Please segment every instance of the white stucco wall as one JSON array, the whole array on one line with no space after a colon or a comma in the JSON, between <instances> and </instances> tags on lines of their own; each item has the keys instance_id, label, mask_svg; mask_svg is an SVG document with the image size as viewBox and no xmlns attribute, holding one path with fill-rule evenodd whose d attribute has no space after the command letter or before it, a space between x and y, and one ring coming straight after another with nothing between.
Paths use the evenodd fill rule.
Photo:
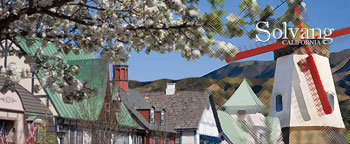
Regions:
<instances>
[{"instance_id":1,"label":"white stucco wall","mask_svg":"<svg viewBox=\"0 0 350 144\"><path fill-rule=\"evenodd\" d=\"M202 114L202 118L201 118L197 132L198 134L210 136L215 137L219 137L219 133L217 127L214 116L213 111L209 102L208 103Z\"/></svg>"},{"instance_id":2,"label":"white stucco wall","mask_svg":"<svg viewBox=\"0 0 350 144\"><path fill-rule=\"evenodd\" d=\"M29 65L24 63L24 57L19 58L16 56L7 56L7 65L8 67L10 63L15 63L17 67L24 70L29 70L30 72L30 67ZM22 79L19 83L30 92L31 92L32 84L32 79L30 78L24 78L26 79ZM4 66L4 64L5 58L0 58L0 65L3 66ZM39 95L44 95L45 93L42 89L39 91L40 92L35 94ZM39 84L39 82L35 77L34 84ZM19 50L19 48L15 46L14 45L14 44L12 45L14 49Z\"/></svg>"},{"instance_id":3,"label":"white stucco wall","mask_svg":"<svg viewBox=\"0 0 350 144\"><path fill-rule=\"evenodd\" d=\"M24 57L19 58L16 56L7 56L7 65L8 67L10 63L15 63L17 68L24 70L30 70L30 66L29 65L24 63ZM19 81L19 84L29 91L30 92L31 92L32 86L32 79L30 78L24 78ZM51 102L50 101L49 108L51 112L52 112L54 116L57 116L57 113ZM46 95L45 91L42 88L38 93L34 93L34 95ZM0 66L2 66L4 67L5 58L0 58ZM34 81L34 85L40 85L40 84L36 77L34 76L35 77ZM47 101L46 98L40 98L40 99L46 106ZM13 44L12 43L13 48L14 48L18 50L20 49ZM3 45L4 47L4 44Z\"/></svg>"},{"instance_id":4,"label":"white stucco wall","mask_svg":"<svg viewBox=\"0 0 350 144\"><path fill-rule=\"evenodd\" d=\"M299 61L303 58L307 58L307 55L298 55L294 54L292 55L284 56L277 59L275 77L272 94L271 100L270 111L270 116L275 116L279 118L281 123L281 127L311 126L327 126L339 128L345 128L340 112L339 105L335 89L334 83L328 58L326 57L315 54L313 54L316 64L318 70L323 84L326 92L334 94L334 109L332 113L327 115L321 116L318 115L317 110L313 101L312 96L308 87L307 82L297 63ZM276 110L276 97L278 94L282 94L282 101L283 107L282 111L278 112Z\"/></svg>"},{"instance_id":5,"label":"white stucco wall","mask_svg":"<svg viewBox=\"0 0 350 144\"><path fill-rule=\"evenodd\" d=\"M0 93L0 109L11 110L19 111L23 112L24 110L21 99L20 98L16 92L13 92L9 91L5 94Z\"/></svg>"},{"instance_id":6,"label":"white stucco wall","mask_svg":"<svg viewBox=\"0 0 350 144\"><path fill-rule=\"evenodd\" d=\"M199 125L197 130L182 131L181 134L181 144L199 144L200 142L200 135L203 135L215 137L219 137L219 133L217 128L213 112L209 101L208 103L203 111Z\"/></svg>"},{"instance_id":7,"label":"white stucco wall","mask_svg":"<svg viewBox=\"0 0 350 144\"><path fill-rule=\"evenodd\" d=\"M6 120L14 122L14 124L13 126L15 130L14 133L14 141L17 143L25 143L25 139L24 122L24 110L20 97L14 92L9 91L5 94L1 94L0 92L0 120ZM11 112L7 111L10 110L11 110Z\"/></svg>"}]
</instances>

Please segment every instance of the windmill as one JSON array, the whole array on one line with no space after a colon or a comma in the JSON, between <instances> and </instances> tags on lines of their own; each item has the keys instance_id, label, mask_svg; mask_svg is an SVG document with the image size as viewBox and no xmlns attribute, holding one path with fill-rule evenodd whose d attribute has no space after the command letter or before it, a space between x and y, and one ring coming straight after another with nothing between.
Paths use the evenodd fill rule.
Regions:
<instances>
[{"instance_id":1,"label":"windmill","mask_svg":"<svg viewBox=\"0 0 350 144\"><path fill-rule=\"evenodd\" d=\"M289 45L284 45L280 39L276 43L244 51L238 53L231 59L226 58L226 62L232 62L238 60L273 51L275 56L276 66L273 89L271 98L270 111L269 115L279 117L283 133L286 133L284 139L291 143L310 143L329 142L331 138L327 135L330 129L338 132L345 128L341 115L330 66L329 61L329 45L310 45L306 44L301 46ZM350 27L334 31L330 38L334 38L340 36L345 35L350 33ZM297 26L300 29L309 27L300 20ZM295 12L300 15L299 7L295 7ZM324 37L320 33L318 36ZM303 42L303 39L298 40Z\"/></svg>"}]
</instances>

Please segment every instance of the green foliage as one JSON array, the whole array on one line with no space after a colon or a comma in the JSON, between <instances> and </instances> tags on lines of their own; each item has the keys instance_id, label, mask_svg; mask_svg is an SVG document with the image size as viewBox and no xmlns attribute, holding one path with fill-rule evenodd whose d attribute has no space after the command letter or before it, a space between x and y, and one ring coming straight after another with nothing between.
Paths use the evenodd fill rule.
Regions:
<instances>
[{"instance_id":1,"label":"green foliage","mask_svg":"<svg viewBox=\"0 0 350 144\"><path fill-rule=\"evenodd\" d=\"M203 28L209 33L221 33L223 30L223 26L221 21L221 17L227 12L224 10L214 10L209 13L203 14L205 15L201 18L204 22L205 27Z\"/></svg>"},{"instance_id":2,"label":"green foliage","mask_svg":"<svg viewBox=\"0 0 350 144\"><path fill-rule=\"evenodd\" d=\"M241 37L243 34L243 30L241 28L239 23L243 23L245 22L241 19L239 19L238 22L232 22L230 21L226 23L227 31L226 36L230 37L228 38L237 37Z\"/></svg>"},{"instance_id":3,"label":"green foliage","mask_svg":"<svg viewBox=\"0 0 350 144\"><path fill-rule=\"evenodd\" d=\"M240 12L243 12L248 6L249 5L252 3L252 0L242 0L242 1L239 5Z\"/></svg>"},{"instance_id":4,"label":"green foliage","mask_svg":"<svg viewBox=\"0 0 350 144\"><path fill-rule=\"evenodd\" d=\"M261 21L262 20L265 20L269 17L274 15L275 13L273 7L271 5L267 5L262 12L260 16Z\"/></svg>"},{"instance_id":5,"label":"green foliage","mask_svg":"<svg viewBox=\"0 0 350 144\"><path fill-rule=\"evenodd\" d=\"M34 143L37 144L55 144L56 142L56 136L54 135L47 135L47 128L48 122L49 121L45 120L44 124L40 125L37 125L36 128L37 129L39 130L38 135L37 134L36 139Z\"/></svg>"},{"instance_id":6,"label":"green foliage","mask_svg":"<svg viewBox=\"0 0 350 144\"><path fill-rule=\"evenodd\" d=\"M216 9L218 5L219 6L223 6L225 2L225 0L208 0L208 2L213 6L211 7Z\"/></svg>"},{"instance_id":7,"label":"green foliage","mask_svg":"<svg viewBox=\"0 0 350 144\"><path fill-rule=\"evenodd\" d=\"M247 34L249 39L251 39L255 38L255 37L257 33L258 32L254 29L252 29L247 33L249 34Z\"/></svg>"}]
</instances>

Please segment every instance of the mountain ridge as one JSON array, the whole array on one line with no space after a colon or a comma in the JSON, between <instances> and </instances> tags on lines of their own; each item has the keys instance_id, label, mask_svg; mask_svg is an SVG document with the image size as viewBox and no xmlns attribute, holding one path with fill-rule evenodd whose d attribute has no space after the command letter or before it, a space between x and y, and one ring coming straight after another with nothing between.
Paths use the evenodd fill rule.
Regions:
<instances>
[{"instance_id":1,"label":"mountain ridge","mask_svg":"<svg viewBox=\"0 0 350 144\"><path fill-rule=\"evenodd\" d=\"M218 109L226 102L238 87L244 78L246 78L249 84L260 100L267 106L269 106L271 94L273 86L275 65L275 61L247 61L243 62L238 62L232 63L210 72L200 77L195 77L180 79L179 80L163 79L153 81L143 82L129 80L129 87L138 91L139 92L156 92L165 91L166 83L176 83L176 91L182 91L186 90L191 91L201 91L206 90L211 92L214 99L215 104ZM333 78L342 114L347 127L350 127L350 115L348 116L350 109L349 105L350 99L350 48L342 51L331 53L330 58L330 64L332 71Z\"/></svg>"},{"instance_id":2,"label":"mountain ridge","mask_svg":"<svg viewBox=\"0 0 350 144\"><path fill-rule=\"evenodd\" d=\"M238 62L233 62L226 65L222 67L212 71L202 76L202 77L216 79L218 80L227 77L232 77L243 76L247 78L273 78L276 64L277 63L273 60L265 61L257 61L252 60L248 61ZM330 55L329 59L330 61L330 65L332 69L337 66L341 65L342 62L346 61L346 67L343 66L337 69L341 71L336 71L336 73L347 72L345 71L350 71L350 49L346 49L338 52L332 52ZM254 71L254 73L250 73L249 71Z\"/></svg>"}]
</instances>

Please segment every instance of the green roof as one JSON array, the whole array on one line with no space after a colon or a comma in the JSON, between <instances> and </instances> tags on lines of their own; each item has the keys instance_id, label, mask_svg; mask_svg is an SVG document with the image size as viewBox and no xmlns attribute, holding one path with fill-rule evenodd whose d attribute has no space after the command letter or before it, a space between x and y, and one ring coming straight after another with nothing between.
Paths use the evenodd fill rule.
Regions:
<instances>
[{"instance_id":1,"label":"green roof","mask_svg":"<svg viewBox=\"0 0 350 144\"><path fill-rule=\"evenodd\" d=\"M106 62L100 59L96 59L94 60L82 60L68 61L67 64L76 64L80 66L80 70L76 78L82 82L87 82L88 86L96 91L96 95L92 97L85 99L80 102L73 101L73 104L65 103L60 95L56 93L52 93L49 89L45 89L57 110L57 111L61 117L70 118L90 120L97 120L97 118L101 109L104 99L105 92L107 84L107 74L108 68Z\"/></svg>"},{"instance_id":2,"label":"green roof","mask_svg":"<svg viewBox=\"0 0 350 144\"><path fill-rule=\"evenodd\" d=\"M92 97L83 100L79 102L73 101L73 104L65 103L60 95L56 93L51 92L51 90L47 88L45 90L57 111L60 116L66 118L78 119L91 120L97 120L100 111L103 104L108 80L108 63L100 59L96 59L94 54L86 54L82 51L77 55L72 52L67 54L59 53L66 62L68 64L75 64L80 66L80 71L75 77L82 82L87 82L88 87L96 90L96 95ZM123 103L121 102L120 111L115 114L120 125L125 126L133 127L137 127L138 125L134 119L133 119ZM26 44L26 40L21 38L17 38L17 40L24 51L28 54L34 55L37 47L42 45L40 40L35 40L32 47L28 47ZM52 55L57 52L58 48L53 44L49 43L44 50L45 55ZM112 96L116 95L118 88L119 87L111 84L111 88ZM39 78L43 76L43 74L39 72L37 75Z\"/></svg>"},{"instance_id":3,"label":"green roof","mask_svg":"<svg viewBox=\"0 0 350 144\"><path fill-rule=\"evenodd\" d=\"M247 109L255 107L265 107L265 106L259 99L255 94L247 82L246 79L244 79L241 84L238 88L233 94L225 103L223 106L226 108L241 110Z\"/></svg>"},{"instance_id":4,"label":"green roof","mask_svg":"<svg viewBox=\"0 0 350 144\"><path fill-rule=\"evenodd\" d=\"M217 111L218 117L223 131L229 140L233 143L246 143L248 135L248 133L243 130L241 124L232 118L232 116L228 113L224 111L218 110Z\"/></svg>"},{"instance_id":5,"label":"green roof","mask_svg":"<svg viewBox=\"0 0 350 144\"><path fill-rule=\"evenodd\" d=\"M117 112L116 114L117 120L119 125L124 126L133 127L137 127L139 126L137 122L133 119L131 115L123 102L121 102L120 107L120 112Z\"/></svg>"},{"instance_id":6,"label":"green roof","mask_svg":"<svg viewBox=\"0 0 350 144\"><path fill-rule=\"evenodd\" d=\"M118 112L116 112L116 118L118 122L118 124L122 126L133 127L137 127L139 126L137 122L133 119L129 111L123 102L121 102L120 105L120 111ZM116 99L113 97L117 96L117 94L119 89L120 88L112 83L114 82L110 82L111 89L112 99Z\"/></svg>"},{"instance_id":7,"label":"green roof","mask_svg":"<svg viewBox=\"0 0 350 144\"><path fill-rule=\"evenodd\" d=\"M41 47L42 45L42 43L40 39L34 40L33 45L30 47L27 46L26 41L25 39L21 38L16 38L21 48L28 54L34 55L36 52L36 47ZM63 59L67 61L70 60L77 60L90 59L94 59L96 58L94 54L90 53L91 54L86 54L82 51L79 52L79 54L74 54L72 51L67 54L59 53L59 55L61 55ZM59 48L57 48L55 44L51 43L48 43L46 48L44 49L44 53L47 55L52 55L57 52Z\"/></svg>"},{"instance_id":8,"label":"green roof","mask_svg":"<svg viewBox=\"0 0 350 144\"><path fill-rule=\"evenodd\" d=\"M233 143L246 143L247 141L248 136L249 132L248 133L247 127L251 127L248 122L243 124L243 123L236 120L228 113L225 111L217 110L218 117L222 128L222 130L227 138ZM280 126L279 128L280 123L278 118L276 117L265 117L265 122L264 120L267 129L266 130L265 137L267 141L267 143L274 143L276 135L277 136L279 135L275 134L280 130Z\"/></svg>"}]
</instances>

